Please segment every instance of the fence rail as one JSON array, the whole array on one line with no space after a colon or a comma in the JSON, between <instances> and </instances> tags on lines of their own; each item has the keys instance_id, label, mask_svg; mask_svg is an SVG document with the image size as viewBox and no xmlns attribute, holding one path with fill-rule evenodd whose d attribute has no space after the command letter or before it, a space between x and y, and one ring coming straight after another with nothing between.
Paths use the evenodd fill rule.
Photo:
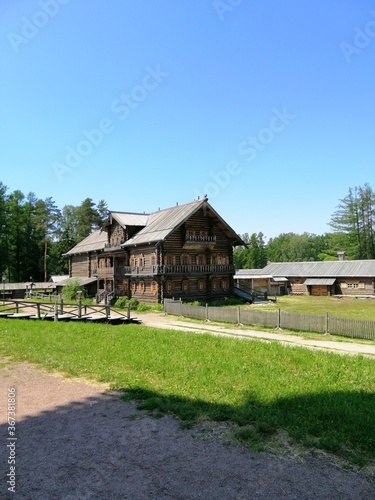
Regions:
<instances>
[{"instance_id":1,"label":"fence rail","mask_svg":"<svg viewBox=\"0 0 375 500\"><path fill-rule=\"evenodd\" d=\"M370 321L331 317L327 312L324 316L291 313L283 312L279 309L275 311L265 311L250 309L226 307L197 306L185 304L177 300L166 299L164 302L164 309L165 313L197 319L202 319L208 321L221 321L246 325L254 325L294 330L320 333L372 340L375 340L375 321Z\"/></svg>"}]
</instances>

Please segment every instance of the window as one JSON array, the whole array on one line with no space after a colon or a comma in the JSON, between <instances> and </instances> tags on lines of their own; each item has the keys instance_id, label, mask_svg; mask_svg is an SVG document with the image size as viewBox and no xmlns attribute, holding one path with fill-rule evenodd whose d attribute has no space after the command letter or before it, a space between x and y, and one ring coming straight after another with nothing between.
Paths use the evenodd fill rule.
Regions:
<instances>
[{"instance_id":1,"label":"window","mask_svg":"<svg viewBox=\"0 0 375 500\"><path fill-rule=\"evenodd\" d=\"M134 254L130 256L130 266L133 267L135 266L135 256Z\"/></svg>"},{"instance_id":2,"label":"window","mask_svg":"<svg viewBox=\"0 0 375 500\"><path fill-rule=\"evenodd\" d=\"M156 254L154 253L150 255L151 264L152 266L156 265Z\"/></svg>"},{"instance_id":3,"label":"window","mask_svg":"<svg viewBox=\"0 0 375 500\"><path fill-rule=\"evenodd\" d=\"M133 295L136 291L136 283L135 281L131 281L130 285L130 289Z\"/></svg>"},{"instance_id":4,"label":"window","mask_svg":"<svg viewBox=\"0 0 375 500\"><path fill-rule=\"evenodd\" d=\"M181 287L182 291L182 292L187 293L188 293L190 288L189 283L189 281L187 280L183 280L182 283Z\"/></svg>"},{"instance_id":5,"label":"window","mask_svg":"<svg viewBox=\"0 0 375 500\"><path fill-rule=\"evenodd\" d=\"M358 289L359 287L359 283L348 283L347 286L348 289Z\"/></svg>"},{"instance_id":6,"label":"window","mask_svg":"<svg viewBox=\"0 0 375 500\"><path fill-rule=\"evenodd\" d=\"M181 264L184 265L189 265L190 263L190 258L188 254L182 254L181 257Z\"/></svg>"},{"instance_id":7,"label":"window","mask_svg":"<svg viewBox=\"0 0 375 500\"><path fill-rule=\"evenodd\" d=\"M217 263L217 265L226 265L227 263L227 257L224 255L217 255L216 261Z\"/></svg>"},{"instance_id":8,"label":"window","mask_svg":"<svg viewBox=\"0 0 375 500\"><path fill-rule=\"evenodd\" d=\"M211 284L212 290L213 292L214 290L214 292L218 290L218 281L216 278L212 280L212 286Z\"/></svg>"},{"instance_id":9,"label":"window","mask_svg":"<svg viewBox=\"0 0 375 500\"><path fill-rule=\"evenodd\" d=\"M165 260L165 264L168 265L174 265L174 260L175 260L173 255L169 253L167 255L166 253L164 260Z\"/></svg>"},{"instance_id":10,"label":"window","mask_svg":"<svg viewBox=\"0 0 375 500\"><path fill-rule=\"evenodd\" d=\"M143 280L139 282L138 287L138 292L142 294L145 292L145 284Z\"/></svg>"},{"instance_id":11,"label":"window","mask_svg":"<svg viewBox=\"0 0 375 500\"><path fill-rule=\"evenodd\" d=\"M200 253L197 257L197 265L205 265L206 263L206 259L205 255L201 254Z\"/></svg>"},{"instance_id":12,"label":"window","mask_svg":"<svg viewBox=\"0 0 375 500\"><path fill-rule=\"evenodd\" d=\"M138 259L138 267L144 267L144 260L145 262L144 256L142 253L140 256L139 254L137 261Z\"/></svg>"},{"instance_id":13,"label":"window","mask_svg":"<svg viewBox=\"0 0 375 500\"><path fill-rule=\"evenodd\" d=\"M156 295L158 290L158 285L156 281L152 281L151 286L151 293L154 295Z\"/></svg>"},{"instance_id":14,"label":"window","mask_svg":"<svg viewBox=\"0 0 375 500\"><path fill-rule=\"evenodd\" d=\"M171 293L172 293L174 289L174 285L172 280L168 280L166 283L166 292L170 294Z\"/></svg>"},{"instance_id":15,"label":"window","mask_svg":"<svg viewBox=\"0 0 375 500\"><path fill-rule=\"evenodd\" d=\"M206 289L206 284L204 280L200 279L199 281L198 279L198 290L202 292L203 291Z\"/></svg>"},{"instance_id":16,"label":"window","mask_svg":"<svg viewBox=\"0 0 375 500\"><path fill-rule=\"evenodd\" d=\"M221 282L221 286L223 290L228 290L229 286L228 280L226 279L222 279Z\"/></svg>"}]
</instances>

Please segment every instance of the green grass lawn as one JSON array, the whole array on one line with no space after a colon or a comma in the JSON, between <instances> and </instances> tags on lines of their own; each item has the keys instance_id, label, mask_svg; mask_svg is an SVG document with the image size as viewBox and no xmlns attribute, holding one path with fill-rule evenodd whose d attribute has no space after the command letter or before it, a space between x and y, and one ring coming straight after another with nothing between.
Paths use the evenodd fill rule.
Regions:
<instances>
[{"instance_id":1,"label":"green grass lawn","mask_svg":"<svg viewBox=\"0 0 375 500\"><path fill-rule=\"evenodd\" d=\"M336 298L329 296L296 296L291 295L278 297L276 303L270 303L260 306L263 310L275 310L279 308L284 312L297 313L316 315L325 315L327 311L330 316L366 320L371 320L375 321L375 299ZM257 305L246 307L258 307Z\"/></svg>"},{"instance_id":2,"label":"green grass lawn","mask_svg":"<svg viewBox=\"0 0 375 500\"><path fill-rule=\"evenodd\" d=\"M256 449L262 450L281 433L286 431L295 444L322 449L361 465L375 460L375 362L360 356L352 357L318 352L300 348L288 348L275 343L270 344L163 330L136 325L113 326L104 324L38 322L0 319L0 353L17 361L24 360L74 376L79 376L110 384L114 388L124 389L124 399L137 399L143 409L172 413L180 418L188 425L203 418L231 422L238 425L236 436Z\"/></svg>"}]
</instances>

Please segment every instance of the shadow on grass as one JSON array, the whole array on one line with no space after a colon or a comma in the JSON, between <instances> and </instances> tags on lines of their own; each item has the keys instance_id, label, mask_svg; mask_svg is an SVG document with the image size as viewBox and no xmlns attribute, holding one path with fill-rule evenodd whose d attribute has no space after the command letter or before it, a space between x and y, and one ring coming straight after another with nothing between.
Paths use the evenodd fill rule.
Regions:
<instances>
[{"instance_id":1,"label":"shadow on grass","mask_svg":"<svg viewBox=\"0 0 375 500\"><path fill-rule=\"evenodd\" d=\"M122 400L137 400L139 409L173 414L183 420L183 426L188 427L201 418L208 418L216 422L225 421L232 422L240 426L235 435L240 440L249 444L256 449L263 449L259 445L280 430L286 431L295 442L309 448L320 449L345 459L361 467L375 460L375 394L362 392L330 392L319 394L302 395L281 399L270 404L263 404L249 395L242 406L234 406L184 398L174 395L166 395L137 387L123 390Z\"/></svg>"}]
</instances>

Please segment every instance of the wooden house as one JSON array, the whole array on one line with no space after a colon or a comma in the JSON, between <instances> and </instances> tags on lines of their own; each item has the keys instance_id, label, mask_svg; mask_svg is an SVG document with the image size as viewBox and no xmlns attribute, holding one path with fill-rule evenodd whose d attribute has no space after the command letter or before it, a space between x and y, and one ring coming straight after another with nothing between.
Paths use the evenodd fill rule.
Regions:
<instances>
[{"instance_id":1,"label":"wooden house","mask_svg":"<svg viewBox=\"0 0 375 500\"><path fill-rule=\"evenodd\" d=\"M237 270L235 277L236 282L243 285L247 282L254 289L267 289L268 294L282 294L287 293L305 295L330 295L375 296L375 260L346 260L342 258L336 261L288 262L271 263L260 270Z\"/></svg>"},{"instance_id":2,"label":"wooden house","mask_svg":"<svg viewBox=\"0 0 375 500\"><path fill-rule=\"evenodd\" d=\"M233 261L233 246L245 244L213 208L206 197L201 199L185 204L147 214L111 211L102 231L96 231L65 254L70 260L70 277L92 277L97 279L97 293L100 301L105 295L113 298L121 296L134 297L145 303L162 303L164 298L208 301L215 298L227 297L233 294L233 276L235 272Z\"/></svg>"}]
</instances>

